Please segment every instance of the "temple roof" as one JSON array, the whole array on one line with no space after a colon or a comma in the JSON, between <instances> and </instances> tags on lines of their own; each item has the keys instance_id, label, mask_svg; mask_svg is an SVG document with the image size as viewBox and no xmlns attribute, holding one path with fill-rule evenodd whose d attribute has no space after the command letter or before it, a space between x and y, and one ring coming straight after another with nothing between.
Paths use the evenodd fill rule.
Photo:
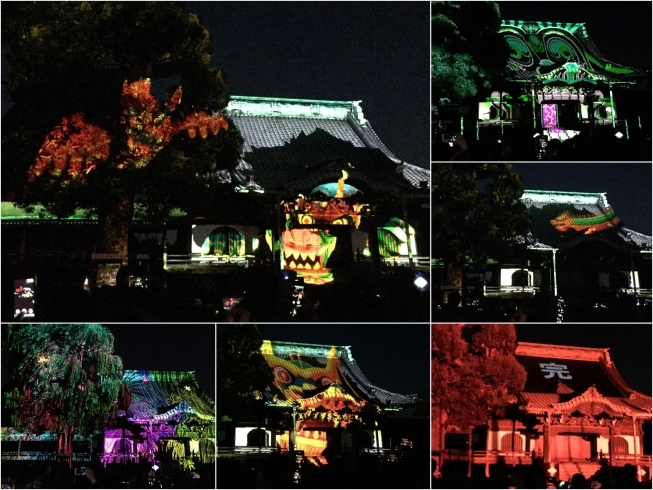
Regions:
<instances>
[{"instance_id":1,"label":"temple roof","mask_svg":"<svg viewBox=\"0 0 653 490\"><path fill-rule=\"evenodd\" d=\"M316 396L329 396L336 394L342 397L339 392L343 393L357 403L362 401L384 406L406 406L418 402L418 395L401 395L376 387L364 375L353 358L349 346L334 346L270 341L266 339L261 348L262 354L274 374L274 381L263 395L268 403L279 404L301 404L301 400L308 400Z\"/></svg>"},{"instance_id":2,"label":"temple roof","mask_svg":"<svg viewBox=\"0 0 653 490\"><path fill-rule=\"evenodd\" d=\"M527 375L526 385L520 396L520 402L526 410L532 413L573 413L577 411L599 415L604 412L613 417L632 415L643 418L651 418L652 406L652 398L629 387L620 375L610 357L608 349L566 346L519 342L515 354L516 359L526 369Z\"/></svg>"},{"instance_id":3,"label":"temple roof","mask_svg":"<svg viewBox=\"0 0 653 490\"><path fill-rule=\"evenodd\" d=\"M203 423L215 423L215 409L214 402L201 389L193 371L181 372L163 371L124 370L123 381L131 392L131 403L127 409L125 414L129 420L139 421L165 422L172 420L179 422L185 420L195 419Z\"/></svg>"},{"instance_id":4,"label":"temple roof","mask_svg":"<svg viewBox=\"0 0 653 490\"><path fill-rule=\"evenodd\" d=\"M359 101L333 101L232 96L225 112L234 122L244 139L244 154L240 165L226 179L244 186L252 181L266 190L285 190L290 182L304 181L307 186L325 183L320 179L332 177L319 175L326 165L332 164L341 167L350 163L354 169L350 174L352 179L368 180L370 184L380 181L380 186L419 187L421 182L427 182L431 179L429 170L402 161L389 150L374 131L369 121L365 119Z\"/></svg>"},{"instance_id":5,"label":"temple roof","mask_svg":"<svg viewBox=\"0 0 653 490\"><path fill-rule=\"evenodd\" d=\"M615 212L608 204L605 193L584 193L551 191L525 190L521 199L531 214L532 221L526 241L530 248L569 248L583 242L594 241L604 242L614 248L630 251L651 250L652 242L651 236L642 234L628 228L620 221Z\"/></svg>"},{"instance_id":6,"label":"temple roof","mask_svg":"<svg viewBox=\"0 0 653 490\"><path fill-rule=\"evenodd\" d=\"M500 30L510 47L510 56L506 69L509 80L531 83L575 85L580 83L589 86L600 84L628 84L650 76L650 71L626 66L607 60L600 52L591 40L583 23L539 22L533 21L503 20Z\"/></svg>"}]
</instances>

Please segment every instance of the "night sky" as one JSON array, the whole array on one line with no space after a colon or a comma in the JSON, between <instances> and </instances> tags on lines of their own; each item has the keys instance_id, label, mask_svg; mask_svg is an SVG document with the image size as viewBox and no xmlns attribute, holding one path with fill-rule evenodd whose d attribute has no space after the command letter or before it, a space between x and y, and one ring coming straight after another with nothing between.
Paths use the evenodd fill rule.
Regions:
<instances>
[{"instance_id":1,"label":"night sky","mask_svg":"<svg viewBox=\"0 0 653 490\"><path fill-rule=\"evenodd\" d=\"M600 193L605 191L607 200L624 224L635 231L649 235L652 233L652 167L650 163L571 163L549 162L535 162L531 163L515 163L512 168L521 176L524 189L533 190L545 190Z\"/></svg>"},{"instance_id":2,"label":"night sky","mask_svg":"<svg viewBox=\"0 0 653 490\"><path fill-rule=\"evenodd\" d=\"M142 370L179 371L194 371L201 387L211 398L215 397L215 324L187 325L172 325L168 324L148 325L139 324L137 325L113 324L105 325L114 335L114 353L122 357L124 369Z\"/></svg>"},{"instance_id":3,"label":"night sky","mask_svg":"<svg viewBox=\"0 0 653 490\"><path fill-rule=\"evenodd\" d=\"M416 2L183 2L191 12L198 14L211 33L213 56L211 65L221 68L225 74L229 92L234 95L350 101L362 100L363 113L383 142L398 158L428 168L430 157L430 4L426 1ZM8 110L11 103L3 92L2 114ZM8 69L3 57L3 80Z\"/></svg>"},{"instance_id":4,"label":"night sky","mask_svg":"<svg viewBox=\"0 0 653 490\"><path fill-rule=\"evenodd\" d=\"M259 326L263 340L285 341L344 346L350 346L353 357L369 381L380 388L400 394L412 394L430 390L430 324L384 325L365 324L347 325L316 324L310 325L286 324L279 325L264 324ZM218 336L230 327L220 323L217 327Z\"/></svg>"},{"instance_id":5,"label":"night sky","mask_svg":"<svg viewBox=\"0 0 653 490\"><path fill-rule=\"evenodd\" d=\"M521 2L512 1L508 2L498 2L502 19L561 22L584 22L589 35L600 52L609 60L623 65L651 69L652 5L651 1L626 1L602 3L585 2L553 1L544 2L536 1Z\"/></svg>"},{"instance_id":6,"label":"night sky","mask_svg":"<svg viewBox=\"0 0 653 490\"><path fill-rule=\"evenodd\" d=\"M546 325L516 324L518 341L545 343L586 347L610 348L610 356L624 380L634 389L649 395L652 393L652 330L650 324L588 325L590 324L564 325L552 324Z\"/></svg>"}]
</instances>

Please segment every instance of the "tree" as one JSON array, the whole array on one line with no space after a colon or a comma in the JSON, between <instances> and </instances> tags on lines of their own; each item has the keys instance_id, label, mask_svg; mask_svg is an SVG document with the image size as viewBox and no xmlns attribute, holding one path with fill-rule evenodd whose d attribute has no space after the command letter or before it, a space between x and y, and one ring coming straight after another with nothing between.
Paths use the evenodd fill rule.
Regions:
<instances>
[{"instance_id":1,"label":"tree","mask_svg":"<svg viewBox=\"0 0 653 490\"><path fill-rule=\"evenodd\" d=\"M236 417L248 414L257 409L259 404L263 403L262 392L273 380L272 371L261 353L262 342L258 325L235 324L219 337L217 344L217 420L222 416Z\"/></svg>"},{"instance_id":2,"label":"tree","mask_svg":"<svg viewBox=\"0 0 653 490\"><path fill-rule=\"evenodd\" d=\"M523 390L526 380L526 371L517 361L514 356L516 345L516 333L514 325L499 324L493 325L468 326L459 324L437 324L432 326L432 399L433 449L440 450L444 448L444 434L447 427L453 426L470 432L469 448L471 452L471 431L475 426L487 424L489 418L506 416L506 409L516 402L518 394Z\"/></svg>"},{"instance_id":3,"label":"tree","mask_svg":"<svg viewBox=\"0 0 653 490\"><path fill-rule=\"evenodd\" d=\"M432 75L433 99L436 103L443 97L456 101L476 95L480 88L489 88L494 84L502 81L509 55L509 48L499 31L501 23L498 5L494 2L438 2L432 2Z\"/></svg>"},{"instance_id":4,"label":"tree","mask_svg":"<svg viewBox=\"0 0 653 490\"><path fill-rule=\"evenodd\" d=\"M432 256L442 260L445 266L445 285L461 287L464 268L467 264L481 266L485 264L488 258L500 259L514 250L518 245L514 238L527 233L531 218L526 208L520 200L523 190L520 177L513 172L511 164L497 163L481 163L453 162L432 164L433 191L432 200Z\"/></svg>"},{"instance_id":5,"label":"tree","mask_svg":"<svg viewBox=\"0 0 653 490\"><path fill-rule=\"evenodd\" d=\"M52 430L59 434L58 453L72 454L73 435L89 436L93 432L103 428L105 422L121 402L129 398L122 385L122 360L113 353L113 336L104 326L93 324L56 325L42 324L21 325L8 325L3 333L3 348L7 347L13 366L13 378L9 391L4 394L14 418L13 422L21 428L37 434Z\"/></svg>"},{"instance_id":6,"label":"tree","mask_svg":"<svg viewBox=\"0 0 653 490\"><path fill-rule=\"evenodd\" d=\"M139 199L145 215L155 221L164 220L172 208L179 207L190 212L210 195L218 169L231 168L238 162L242 140L235 126L219 113L229 101L222 72L208 66L211 56L209 32L199 19L174 2L24 2L3 5L2 45L7 47L10 71L6 87L13 104L2 125L2 157L12 164L3 166L3 196L27 208L41 203L49 213L65 218L79 208L98 215L100 226L94 252L127 256L129 227ZM99 269L97 284L115 284L115 269ZM150 93L151 85L167 86L168 100L162 104Z\"/></svg>"}]
</instances>

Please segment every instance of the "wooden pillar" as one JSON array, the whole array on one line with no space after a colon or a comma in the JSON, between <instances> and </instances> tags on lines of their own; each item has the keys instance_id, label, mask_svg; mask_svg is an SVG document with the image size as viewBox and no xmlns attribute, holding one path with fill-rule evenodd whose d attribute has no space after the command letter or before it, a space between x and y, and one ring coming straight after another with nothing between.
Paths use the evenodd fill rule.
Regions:
<instances>
[{"instance_id":1,"label":"wooden pillar","mask_svg":"<svg viewBox=\"0 0 653 490\"><path fill-rule=\"evenodd\" d=\"M638 423L636 419L634 413L632 416L631 414L633 433L633 442L634 460L634 464L637 469L637 479L641 484L642 478L640 473L639 462L639 454L638 448L640 440L639 437L639 430Z\"/></svg>"},{"instance_id":2,"label":"wooden pillar","mask_svg":"<svg viewBox=\"0 0 653 490\"><path fill-rule=\"evenodd\" d=\"M471 427L469 428L468 443L468 472L467 477L470 478L472 477L473 459L473 428Z\"/></svg>"},{"instance_id":3,"label":"wooden pillar","mask_svg":"<svg viewBox=\"0 0 653 490\"><path fill-rule=\"evenodd\" d=\"M548 463L551 462L550 453L550 418L547 413L545 416L543 431L544 429L543 440L543 453L544 463Z\"/></svg>"},{"instance_id":4,"label":"wooden pillar","mask_svg":"<svg viewBox=\"0 0 653 490\"><path fill-rule=\"evenodd\" d=\"M609 443L610 463L610 468L614 467L614 428L610 426L609 431Z\"/></svg>"},{"instance_id":5,"label":"wooden pillar","mask_svg":"<svg viewBox=\"0 0 653 490\"><path fill-rule=\"evenodd\" d=\"M490 477L489 462L489 453L491 441L490 436L491 430L491 425L492 421L488 422L488 429L486 435L486 440L485 463L485 477L488 478Z\"/></svg>"}]
</instances>

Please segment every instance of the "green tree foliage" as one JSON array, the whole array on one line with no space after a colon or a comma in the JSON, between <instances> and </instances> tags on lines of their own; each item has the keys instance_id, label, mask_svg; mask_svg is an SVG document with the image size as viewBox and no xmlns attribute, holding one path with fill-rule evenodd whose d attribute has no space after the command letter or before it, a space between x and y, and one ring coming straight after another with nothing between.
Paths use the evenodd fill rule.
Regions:
<instances>
[{"instance_id":1,"label":"green tree foliage","mask_svg":"<svg viewBox=\"0 0 653 490\"><path fill-rule=\"evenodd\" d=\"M432 326L432 404L434 411L433 423L439 422L445 426L455 426L462 430L467 430L471 427L486 424L491 416L506 416L506 409L514 402L526 383L526 372L513 356L516 346L516 333L514 325L508 324L471 326L456 324L437 324Z\"/></svg>"},{"instance_id":2,"label":"green tree foliage","mask_svg":"<svg viewBox=\"0 0 653 490\"><path fill-rule=\"evenodd\" d=\"M517 245L514 238L527 233L530 219L527 209L520 200L523 190L519 175L513 172L511 164L499 163L483 163L453 162L432 164L433 191L432 198L432 257L442 259L446 268L445 285L461 287L463 269L466 263L483 267L488 258L500 259L512 252Z\"/></svg>"},{"instance_id":3,"label":"green tree foliage","mask_svg":"<svg viewBox=\"0 0 653 490\"><path fill-rule=\"evenodd\" d=\"M482 88L489 88L502 81L509 54L508 45L499 33L500 21L499 6L494 2L445 2L437 1L432 3L432 84L434 91L433 98L436 103L441 97L457 101L473 96Z\"/></svg>"},{"instance_id":4,"label":"green tree foliage","mask_svg":"<svg viewBox=\"0 0 653 490\"><path fill-rule=\"evenodd\" d=\"M263 403L261 393L273 380L272 371L261 353L262 340L260 336L259 328L255 325L235 324L226 332L221 335L217 342L217 417L228 416L233 419L256 412L261 411L259 405Z\"/></svg>"},{"instance_id":5,"label":"green tree foliage","mask_svg":"<svg viewBox=\"0 0 653 490\"><path fill-rule=\"evenodd\" d=\"M217 183L216 170L233 167L238 161L243 139L230 121L228 129L202 138L194 138L184 133L178 134L146 164L136 168L119 164L128 144L121 98L123 84L150 78L154 87L168 88L169 97L179 85L183 90L181 101L174 109L163 109L175 122L199 110L214 114L224 109L228 101L227 88L221 70L210 67L211 51L209 32L197 17L175 2L12 2L2 5L3 26L2 31L3 50L10 68L5 88L13 104L2 123L2 197L25 206L43 204L49 212L65 218L79 208L98 213L102 230L96 241L96 252L126 254L128 226L133 216L135 198L144 201L150 219L164 219L171 208L180 207L192 214L195 206L209 199ZM84 114L86 123L107 131L112 143L107 165L94 169L75 181L55 179L45 174L36 178L28 172L48 134L73 114Z\"/></svg>"},{"instance_id":6,"label":"green tree foliage","mask_svg":"<svg viewBox=\"0 0 653 490\"><path fill-rule=\"evenodd\" d=\"M13 374L13 379L4 395L16 425L35 434L51 431L60 434L60 452L72 453L72 435L88 436L94 431L101 429L117 405L119 398L125 398L122 387L122 360L113 353L113 336L104 326L93 324L55 325L43 324L7 325L3 332L3 349L7 349Z\"/></svg>"}]
</instances>

